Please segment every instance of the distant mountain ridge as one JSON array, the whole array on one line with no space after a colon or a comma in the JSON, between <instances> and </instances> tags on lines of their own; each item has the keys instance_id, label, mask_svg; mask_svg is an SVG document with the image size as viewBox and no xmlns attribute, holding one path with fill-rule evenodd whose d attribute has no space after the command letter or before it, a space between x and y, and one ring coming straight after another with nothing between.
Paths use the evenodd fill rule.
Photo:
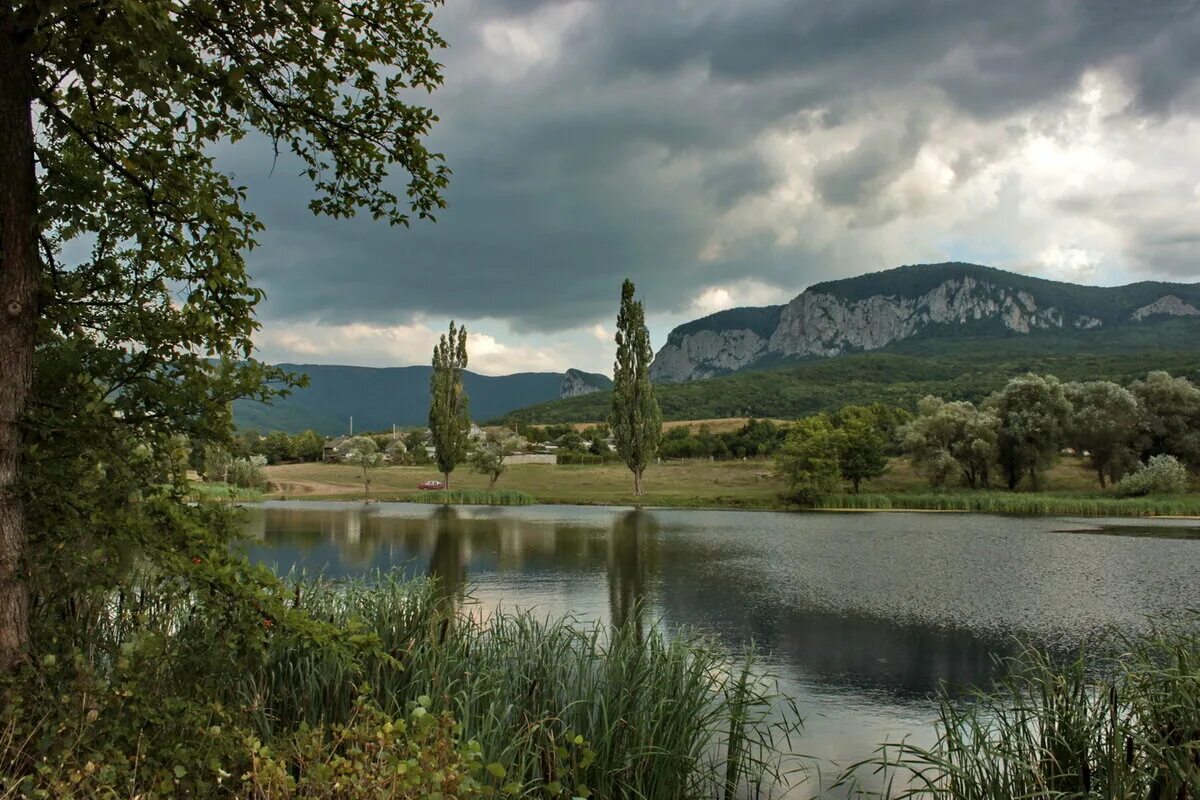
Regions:
<instances>
[{"instance_id":1,"label":"distant mountain ridge","mask_svg":"<svg viewBox=\"0 0 1200 800\"><path fill-rule=\"evenodd\" d=\"M394 424L401 426L426 425L428 416L431 367L422 365L390 368L377 368L335 365L285 364L277 365L290 372L308 374L309 385L270 405L244 400L234 402L234 421L239 429L264 431L281 430L294 433L310 429L329 435L349 432L351 416L356 431L383 430ZM564 373L551 372L523 373L500 376L488 376L468 371L464 375L464 387L470 400L471 417L477 421L492 419L519 408L560 398L573 397L610 388L612 381L605 376L572 369Z\"/></svg>"},{"instance_id":2,"label":"distant mountain ridge","mask_svg":"<svg viewBox=\"0 0 1200 800\"><path fill-rule=\"evenodd\" d=\"M1095 287L1052 281L974 264L948 263L906 266L866 275L814 284L785 305L729 309L674 328L651 366L651 379L660 382L692 381L790 361L829 357L880 349L904 340L928 336L1008 336L1055 330L1082 332L1151 323L1159 319L1200 316L1200 284L1142 282L1119 287Z\"/></svg>"}]
</instances>

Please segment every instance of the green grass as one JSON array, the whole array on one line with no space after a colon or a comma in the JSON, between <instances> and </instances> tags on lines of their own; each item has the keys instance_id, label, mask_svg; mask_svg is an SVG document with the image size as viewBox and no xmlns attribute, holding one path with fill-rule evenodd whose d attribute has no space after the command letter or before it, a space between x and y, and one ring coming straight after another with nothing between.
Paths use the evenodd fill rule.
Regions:
<instances>
[{"instance_id":1,"label":"green grass","mask_svg":"<svg viewBox=\"0 0 1200 800\"><path fill-rule=\"evenodd\" d=\"M197 502L202 501L257 501L263 499L263 492L258 489L240 487L220 482L192 482L189 488L188 500Z\"/></svg>"},{"instance_id":2,"label":"green grass","mask_svg":"<svg viewBox=\"0 0 1200 800\"><path fill-rule=\"evenodd\" d=\"M826 497L818 504L818 508L828 510L922 510L1060 516L1200 516L1200 495L1131 498L1043 492L969 491L942 491L847 494Z\"/></svg>"},{"instance_id":3,"label":"green grass","mask_svg":"<svg viewBox=\"0 0 1200 800\"><path fill-rule=\"evenodd\" d=\"M764 459L744 461L681 461L652 465L646 472L646 495L634 498L630 473L621 465L519 465L508 468L494 490L487 490L488 477L463 470L455 471L449 497L416 489L418 483L433 476L432 468L397 466L372 471L372 500L523 505L529 503L697 508L787 510L796 508L786 498L787 485L774 474L774 462ZM822 504L822 508L853 510L932 510L995 513L1096 516L1200 516L1200 492L1181 496L1122 499L1100 491L1095 476L1080 459L1065 456L1045 474L1047 492L954 489L933 490L905 459L892 459L886 474L864 484L863 493L831 495ZM300 464L270 467L267 471L273 486L267 497L326 499L361 499L361 477L354 467L335 464Z\"/></svg>"},{"instance_id":4,"label":"green grass","mask_svg":"<svg viewBox=\"0 0 1200 800\"><path fill-rule=\"evenodd\" d=\"M410 497L412 501L454 505L460 504L469 505L491 505L520 506L536 504L537 500L532 496L524 492L511 490L486 490L453 489L437 491L426 491L419 495Z\"/></svg>"},{"instance_id":5,"label":"green grass","mask_svg":"<svg viewBox=\"0 0 1200 800\"><path fill-rule=\"evenodd\" d=\"M984 800L1085 798L1099 800L1195 800L1200 797L1200 634L1193 630L1160 634L1126 643L1126 654L1100 678L1096 677L1099 665L1080 658L1065 666L1032 649L1009 663L1008 675L993 690L975 693L967 702L942 695L937 723L939 739L931 749L900 743L882 747L875 758L851 767L842 777L843 786L855 787L866 772L886 787L882 797L939 800Z\"/></svg>"},{"instance_id":6,"label":"green grass","mask_svg":"<svg viewBox=\"0 0 1200 800\"><path fill-rule=\"evenodd\" d=\"M200 658L181 661L154 683L161 692L185 692L195 683L213 687L225 707L248 710L252 725L264 742L281 742L306 726L329 726L345 722L364 696L386 714L403 720L415 705L454 715L463 742L474 740L503 783L518 783L521 797L559 796L548 785L559 782L571 797L583 785L596 797L703 798L751 794L758 782L776 783L790 735L799 729L799 715L753 654L736 655L709 637L681 632L668 636L639 615L620 628L506 610L477 614L459 591L430 579L405 580L381 573L364 582L289 577L295 607L377 646L353 660L333 647L319 646L302 636L273 635L251 656L235 663L209 658L213 627L222 625L219 614L206 619L200 611L208 595L181 602L179 596L136 592L123 603L98 603L89 607L87 642L94 652L122 652L124 642L159 642L165 657L197 652ZM101 658L94 668L108 669Z\"/></svg>"},{"instance_id":7,"label":"green grass","mask_svg":"<svg viewBox=\"0 0 1200 800\"><path fill-rule=\"evenodd\" d=\"M478 740L488 760L502 764L508 779L531 784L541 778L546 760L559 761L557 777L566 787L586 784L597 797L718 797L727 785L746 787L761 779L774 779L781 747L798 727L798 715L751 656L736 657L710 639L693 635L667 637L652 627L583 625L570 618L547 620L529 613L499 611L484 619L473 615L445 616L452 603L433 582L403 582L382 575L370 584L305 581L300 590L302 606L319 618L344 626L355 619L381 638L385 652L400 654L397 662L375 660L358 680L336 661L296 648L271 651L261 672L246 685L264 704L264 725L314 723L327 714L342 714L354 700L355 684L365 679L383 710L400 709L424 694L448 709L462 726L464 738ZM560 758L568 731L588 743L591 764Z\"/></svg>"}]
</instances>

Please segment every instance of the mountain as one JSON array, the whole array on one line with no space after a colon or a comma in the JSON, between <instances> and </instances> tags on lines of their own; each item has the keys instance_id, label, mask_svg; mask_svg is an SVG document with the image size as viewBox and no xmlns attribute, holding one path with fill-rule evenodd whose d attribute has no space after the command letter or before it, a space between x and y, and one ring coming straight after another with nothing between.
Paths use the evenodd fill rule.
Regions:
<instances>
[{"instance_id":1,"label":"mountain","mask_svg":"<svg viewBox=\"0 0 1200 800\"><path fill-rule=\"evenodd\" d=\"M881 349L906 340L970 335L984 339L1028 335L1035 332L1093 334L1120 328L1148 326L1171 318L1200 316L1200 284L1142 282L1119 287L1094 287L1046 280L973 264L949 263L907 266L811 286L786 305L726 310L676 327L655 357L650 376L657 382L691 381L757 368Z\"/></svg>"},{"instance_id":2,"label":"mountain","mask_svg":"<svg viewBox=\"0 0 1200 800\"><path fill-rule=\"evenodd\" d=\"M428 366L377 368L331 365L280 364L288 372L308 374L309 385L270 405L244 400L234 402L234 421L240 429L265 431L280 430L291 432L313 429L326 434L345 433L349 428L349 418L354 417L354 430L385 430L394 424L402 426L425 425L428 417L430 376L432 368ZM472 418L479 421L494 418L519 408L561 397L571 397L611 388L611 381L605 376L571 369L564 373L520 373L502 376L486 376L468 371L464 373L464 387L469 397Z\"/></svg>"},{"instance_id":3,"label":"mountain","mask_svg":"<svg viewBox=\"0 0 1200 800\"><path fill-rule=\"evenodd\" d=\"M1026 335L995 336L985 333L907 338L877 350L852 353L835 357L756 363L753 368L714 378L656 384L656 395L667 420L749 417L792 418L849 404L881 402L912 408L926 393L953 399L981 400L1012 377L1032 371L1053 374L1065 380L1113 380L1124 385L1157 368L1195 380L1200 379L1200 317L1188 315L1145 325L1119 325L1091 330L1035 330ZM505 420L539 424L602 421L610 411L611 391L537 404L505 415Z\"/></svg>"},{"instance_id":4,"label":"mountain","mask_svg":"<svg viewBox=\"0 0 1200 800\"><path fill-rule=\"evenodd\" d=\"M611 389L613 380L602 374L594 373L587 373L570 367L565 373L560 384L558 397L562 399L584 395Z\"/></svg>"}]
</instances>

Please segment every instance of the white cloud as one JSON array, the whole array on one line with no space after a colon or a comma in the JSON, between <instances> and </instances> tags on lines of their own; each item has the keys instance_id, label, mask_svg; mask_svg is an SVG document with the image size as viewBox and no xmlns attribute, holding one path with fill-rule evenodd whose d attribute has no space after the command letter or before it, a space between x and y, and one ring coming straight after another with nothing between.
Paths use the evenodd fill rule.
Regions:
<instances>
[{"instance_id":1,"label":"white cloud","mask_svg":"<svg viewBox=\"0 0 1200 800\"><path fill-rule=\"evenodd\" d=\"M689 310L696 315L706 315L734 307L770 305L786 302L797 293L754 280L745 280L733 283L706 287L691 300Z\"/></svg>"},{"instance_id":2,"label":"white cloud","mask_svg":"<svg viewBox=\"0 0 1200 800\"><path fill-rule=\"evenodd\" d=\"M434 325L423 318L404 325L381 326L358 323L338 325L328 325L308 322L268 321L256 337L259 358L272 363L295 362L387 367L429 363L433 349L445 329L441 324ZM521 336L512 332L503 324L495 326L487 321L467 320L469 369L480 374L499 375L521 372L560 372L572 367L593 371L608 371L612 336L599 324L550 336ZM486 331L490 325L504 331L499 335Z\"/></svg>"}]
</instances>

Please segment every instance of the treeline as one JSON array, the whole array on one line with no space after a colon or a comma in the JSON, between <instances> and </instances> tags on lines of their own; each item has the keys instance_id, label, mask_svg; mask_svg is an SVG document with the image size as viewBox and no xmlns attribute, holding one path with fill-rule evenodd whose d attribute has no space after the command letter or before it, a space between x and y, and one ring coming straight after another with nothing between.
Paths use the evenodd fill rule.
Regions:
<instances>
[{"instance_id":1,"label":"treeline","mask_svg":"<svg viewBox=\"0 0 1200 800\"><path fill-rule=\"evenodd\" d=\"M776 458L796 500L807 504L834 492L847 480L857 492L861 483L884 474L889 451L904 454L933 487L1043 489L1045 473L1066 450L1084 457L1102 490L1114 485L1117 494L1127 496L1186 492L1190 470L1200 469L1200 389L1186 379L1159 370L1125 386L1109 381L1062 382L1055 376L1030 374L1017 377L979 403L928 396L917 402L916 414L905 420L903 410L885 420L869 407L846 406L838 413L809 416L791 426Z\"/></svg>"},{"instance_id":2,"label":"treeline","mask_svg":"<svg viewBox=\"0 0 1200 800\"><path fill-rule=\"evenodd\" d=\"M1200 359L1194 344L1200 325L1196 319L1177 319L1145 326L1123 326L1077 334L1061 331L1002 337L917 337L877 351L781 364L711 379L655 385L656 394L666 420L686 420L743 417L793 419L822 411L831 412L847 404L881 403L911 409L925 395L981 402L1013 377L1030 372L1055 375L1064 381L1111 380L1125 386L1153 368L1196 377ZM601 420L607 415L611 396L607 391L540 404L508 414L505 419L539 424Z\"/></svg>"}]
</instances>

